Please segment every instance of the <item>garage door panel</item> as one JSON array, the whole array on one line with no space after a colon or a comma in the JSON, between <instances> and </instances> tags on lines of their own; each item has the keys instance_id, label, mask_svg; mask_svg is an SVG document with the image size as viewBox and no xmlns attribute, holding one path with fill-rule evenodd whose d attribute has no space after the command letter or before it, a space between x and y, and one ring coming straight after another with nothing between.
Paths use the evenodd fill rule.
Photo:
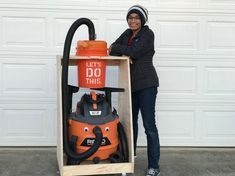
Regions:
<instances>
[{"instance_id":1,"label":"garage door panel","mask_svg":"<svg viewBox=\"0 0 235 176\"><path fill-rule=\"evenodd\" d=\"M24 109L20 110L14 109L10 109L8 110L3 110L3 117L4 117L3 121L5 125L3 129L3 133L5 137L17 137L15 136L21 137L34 136L38 136L45 137L45 133L43 129L43 126L45 126L44 117L46 117L46 113L45 110L36 110Z\"/></svg>"},{"instance_id":2,"label":"garage door panel","mask_svg":"<svg viewBox=\"0 0 235 176\"><path fill-rule=\"evenodd\" d=\"M34 146L35 145L43 146L48 144L53 145L56 141L56 131L55 126L56 122L55 109L55 105L51 105L35 104L12 104L11 105L7 104L1 106L1 115L0 119L2 123L1 124L1 130L0 145L7 146L30 145Z\"/></svg>"},{"instance_id":3,"label":"garage door panel","mask_svg":"<svg viewBox=\"0 0 235 176\"><path fill-rule=\"evenodd\" d=\"M125 16L117 15L119 16L116 16L112 18L110 17L106 18L105 25L106 29L109 28L109 33L108 31L105 35L107 39L107 41L109 44L110 46L120 35L120 30L125 30L127 26L126 21L123 21L123 18L125 18Z\"/></svg>"},{"instance_id":4,"label":"garage door panel","mask_svg":"<svg viewBox=\"0 0 235 176\"><path fill-rule=\"evenodd\" d=\"M163 49L167 50L172 48L172 49L191 50L196 50L198 46L198 22L192 21L188 21L185 19L177 19L175 20L157 21L158 29L158 35L157 46L159 49Z\"/></svg>"},{"instance_id":5,"label":"garage door panel","mask_svg":"<svg viewBox=\"0 0 235 176\"><path fill-rule=\"evenodd\" d=\"M3 65L3 73L4 71L3 79L3 83L4 87L3 88L3 92L8 93L15 92L13 93L29 92L42 93L46 93L46 85L44 81L46 77L46 65L41 64L37 65L33 64L22 64L6 63L4 64Z\"/></svg>"},{"instance_id":6,"label":"garage door panel","mask_svg":"<svg viewBox=\"0 0 235 176\"><path fill-rule=\"evenodd\" d=\"M3 24L4 28L3 29L3 43L4 47L18 47L22 46L27 47L45 47L46 39L46 31L45 27L46 19L44 18L34 18L26 16L19 17L13 16L15 17L8 16L10 17L3 17ZM17 30L15 30L15 26L17 26Z\"/></svg>"},{"instance_id":7,"label":"garage door panel","mask_svg":"<svg viewBox=\"0 0 235 176\"><path fill-rule=\"evenodd\" d=\"M20 98L26 99L34 97L39 97L48 99L49 98L55 98L56 92L56 83L55 61L50 59L42 60L40 56L29 56L25 57L24 55L20 57L15 58L15 56L10 56L1 58L0 63L0 70L2 74L0 76L1 80L0 81L0 94L3 98L7 98L8 100L12 98Z\"/></svg>"},{"instance_id":8,"label":"garage door panel","mask_svg":"<svg viewBox=\"0 0 235 176\"><path fill-rule=\"evenodd\" d=\"M189 94L194 95L196 92L196 67L190 66L176 66L171 65L173 66L158 66L157 68L160 79L160 86L159 91L160 89L161 94L172 94L170 93L179 94Z\"/></svg>"},{"instance_id":9,"label":"garage door panel","mask_svg":"<svg viewBox=\"0 0 235 176\"><path fill-rule=\"evenodd\" d=\"M228 66L220 66L214 67L216 66L212 66L210 67L206 67L205 70L205 92L207 95L210 94L218 94L222 95L226 94L229 96L234 96L235 92L235 81L232 77L232 75L235 75L235 65L234 67Z\"/></svg>"},{"instance_id":10,"label":"garage door panel","mask_svg":"<svg viewBox=\"0 0 235 176\"><path fill-rule=\"evenodd\" d=\"M222 49L231 50L235 50L235 38L234 34L235 28L235 19L233 19L230 21L226 21L219 19L215 21L208 21L207 24L207 34L208 32L207 41L207 48L210 49L218 49L216 50ZM227 18L226 20L228 20ZM220 20L222 21L219 21Z\"/></svg>"},{"instance_id":11,"label":"garage door panel","mask_svg":"<svg viewBox=\"0 0 235 176\"><path fill-rule=\"evenodd\" d=\"M200 5L200 0L158 0L158 4L157 5L161 7L176 8L176 7L179 8L186 8L199 7Z\"/></svg>"},{"instance_id":12,"label":"garage door panel","mask_svg":"<svg viewBox=\"0 0 235 176\"><path fill-rule=\"evenodd\" d=\"M214 138L212 139L219 138L231 138L235 139L235 130L234 126L235 116L235 111L231 111L231 110L226 111L222 109L218 110L219 109L214 109L214 111L210 110L211 111L204 111L203 114L203 138Z\"/></svg>"},{"instance_id":13,"label":"garage door panel","mask_svg":"<svg viewBox=\"0 0 235 176\"><path fill-rule=\"evenodd\" d=\"M207 3L209 7L213 7L220 6L220 8L225 8L225 9L235 5L235 2L232 0L208 0Z\"/></svg>"},{"instance_id":14,"label":"garage door panel","mask_svg":"<svg viewBox=\"0 0 235 176\"><path fill-rule=\"evenodd\" d=\"M195 116L193 111L181 110L166 110L168 111L159 110L157 114L157 119L159 126L159 132L162 139L169 137L172 138L180 138L184 137L189 138L193 138L195 134L195 128L194 123L195 125Z\"/></svg>"}]
</instances>

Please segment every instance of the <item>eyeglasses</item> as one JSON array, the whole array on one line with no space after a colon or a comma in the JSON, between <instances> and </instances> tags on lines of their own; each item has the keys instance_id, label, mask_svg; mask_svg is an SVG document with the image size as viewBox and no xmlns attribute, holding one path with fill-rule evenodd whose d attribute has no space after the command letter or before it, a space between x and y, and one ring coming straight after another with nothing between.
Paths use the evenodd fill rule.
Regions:
<instances>
[{"instance_id":1,"label":"eyeglasses","mask_svg":"<svg viewBox=\"0 0 235 176\"><path fill-rule=\"evenodd\" d=\"M128 21L136 20L140 20L140 17L136 16L135 17L129 16L128 19Z\"/></svg>"}]
</instances>

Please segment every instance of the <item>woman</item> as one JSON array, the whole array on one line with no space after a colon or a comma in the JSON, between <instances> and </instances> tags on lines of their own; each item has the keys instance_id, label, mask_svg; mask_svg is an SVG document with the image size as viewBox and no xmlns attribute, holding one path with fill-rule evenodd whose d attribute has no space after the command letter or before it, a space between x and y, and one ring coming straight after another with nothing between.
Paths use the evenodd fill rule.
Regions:
<instances>
[{"instance_id":1,"label":"woman","mask_svg":"<svg viewBox=\"0 0 235 176\"><path fill-rule=\"evenodd\" d=\"M146 176L158 176L160 173L159 165L160 153L160 148L158 131L156 126L155 117L155 105L157 94L157 89L159 85L158 77L155 69L153 65L153 56L155 52L154 47L154 34L152 30L145 24L148 19L148 14L147 9L139 5L135 5L130 7L127 13L126 19L129 27L129 29L125 30L115 42L111 45L109 49L110 55L120 56L121 55L125 55L130 57L131 82L132 98L133 129L134 133L134 149L136 155L136 150L138 131L138 119L139 109L141 113L145 130L147 138L147 145L148 167L147 171Z\"/></svg>"}]
</instances>

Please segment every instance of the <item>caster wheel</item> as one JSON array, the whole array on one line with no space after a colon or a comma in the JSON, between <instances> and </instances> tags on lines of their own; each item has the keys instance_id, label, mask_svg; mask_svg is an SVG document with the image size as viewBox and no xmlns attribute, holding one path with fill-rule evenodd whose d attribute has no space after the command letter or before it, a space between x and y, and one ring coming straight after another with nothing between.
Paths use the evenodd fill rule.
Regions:
<instances>
[{"instance_id":1,"label":"caster wheel","mask_svg":"<svg viewBox=\"0 0 235 176\"><path fill-rule=\"evenodd\" d=\"M93 157L93 162L94 164L98 164L100 162L100 158L99 157L95 157L94 159Z\"/></svg>"}]
</instances>

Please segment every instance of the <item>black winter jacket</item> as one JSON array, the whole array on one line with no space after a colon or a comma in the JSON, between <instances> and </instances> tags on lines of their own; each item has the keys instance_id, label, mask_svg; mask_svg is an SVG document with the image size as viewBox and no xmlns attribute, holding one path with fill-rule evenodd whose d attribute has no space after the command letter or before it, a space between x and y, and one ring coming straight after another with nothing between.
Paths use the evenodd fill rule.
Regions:
<instances>
[{"instance_id":1,"label":"black winter jacket","mask_svg":"<svg viewBox=\"0 0 235 176\"><path fill-rule=\"evenodd\" d=\"M141 29L133 39L131 44L132 45L128 46L128 39L131 37L132 33L131 29L128 29L122 33L118 39L111 45L111 48L110 55L117 56L125 55L130 57L134 63L130 64L131 78L131 82L132 92L155 86L159 87L159 80L155 69L153 65L153 56L155 52L154 47L154 34L152 30L147 26L143 26Z\"/></svg>"}]
</instances>

